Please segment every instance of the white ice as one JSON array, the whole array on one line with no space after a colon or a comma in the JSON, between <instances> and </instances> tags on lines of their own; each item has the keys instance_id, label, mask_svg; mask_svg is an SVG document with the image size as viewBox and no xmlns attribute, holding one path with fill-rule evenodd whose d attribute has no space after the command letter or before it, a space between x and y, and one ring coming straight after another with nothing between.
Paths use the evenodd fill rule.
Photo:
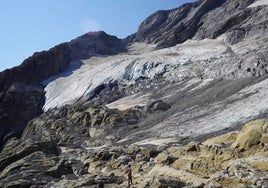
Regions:
<instances>
[{"instance_id":1,"label":"white ice","mask_svg":"<svg viewBox=\"0 0 268 188\"><path fill-rule=\"evenodd\" d=\"M267 6L268 4L268 0L258 0L256 1L252 4L248 7L250 8L251 7L263 6Z\"/></svg>"},{"instance_id":2,"label":"white ice","mask_svg":"<svg viewBox=\"0 0 268 188\"><path fill-rule=\"evenodd\" d=\"M72 70L73 71L68 70L69 74L68 76L64 73L53 78L50 78L42 82L45 86L46 100L44 107L43 106L44 111L61 106L78 102L85 101L89 98L94 95L94 89L101 84L107 84L116 81L127 84L131 84L138 78L142 76L150 78L154 78L155 75L175 69L179 66L191 64L192 62L203 61L211 61L216 58L219 58L222 53L227 49L220 41L207 39L202 41L188 41L183 44L169 48L158 50L151 50L153 49L144 44L137 44L133 45L129 52L125 54L121 54L107 57L92 57L87 60L83 60L80 68ZM151 49L147 52L142 49ZM126 68L132 64L131 68Z\"/></svg>"}]
</instances>

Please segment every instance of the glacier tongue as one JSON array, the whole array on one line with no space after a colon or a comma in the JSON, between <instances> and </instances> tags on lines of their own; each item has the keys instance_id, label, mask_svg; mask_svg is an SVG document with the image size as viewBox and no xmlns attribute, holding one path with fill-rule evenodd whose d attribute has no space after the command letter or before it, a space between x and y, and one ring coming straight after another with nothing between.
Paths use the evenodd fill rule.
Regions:
<instances>
[{"instance_id":1,"label":"glacier tongue","mask_svg":"<svg viewBox=\"0 0 268 188\"><path fill-rule=\"evenodd\" d=\"M92 57L86 60L82 60L82 64L78 69L68 70L64 73L48 79L41 83L45 86L46 98L46 102L43 108L44 111L62 106L68 104L72 104L78 102L84 102L95 94L94 89L103 84L108 84L116 81L120 84L130 85L136 82L134 81L141 77L152 79L157 75L162 75L176 69L179 69L175 76L171 74L168 79L175 79L176 76L181 80L181 75L186 69L190 69L188 65L192 64L192 62L206 62L215 60L220 58L224 51L226 51L226 46L219 41L206 39L202 41L188 41L183 44L168 48L159 50L154 50L150 45L144 44L134 44L130 49L128 53L105 57ZM194 76L191 70L187 76ZM180 66L184 67L178 68Z\"/></svg>"}]
</instances>

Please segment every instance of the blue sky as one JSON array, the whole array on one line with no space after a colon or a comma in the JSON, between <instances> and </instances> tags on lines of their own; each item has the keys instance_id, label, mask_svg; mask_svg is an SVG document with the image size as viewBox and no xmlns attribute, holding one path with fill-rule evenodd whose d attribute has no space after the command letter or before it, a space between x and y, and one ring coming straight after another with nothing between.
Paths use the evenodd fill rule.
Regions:
<instances>
[{"instance_id":1,"label":"blue sky","mask_svg":"<svg viewBox=\"0 0 268 188\"><path fill-rule=\"evenodd\" d=\"M89 31L102 30L112 35L123 38L136 32L139 25L142 21L155 11L169 9L177 7L184 3L195 1L193 0L41 0L0 0L0 23L1 27L0 32L0 71L21 64L23 60L30 56L35 52L39 51L46 50L60 43L69 41Z\"/></svg>"}]
</instances>

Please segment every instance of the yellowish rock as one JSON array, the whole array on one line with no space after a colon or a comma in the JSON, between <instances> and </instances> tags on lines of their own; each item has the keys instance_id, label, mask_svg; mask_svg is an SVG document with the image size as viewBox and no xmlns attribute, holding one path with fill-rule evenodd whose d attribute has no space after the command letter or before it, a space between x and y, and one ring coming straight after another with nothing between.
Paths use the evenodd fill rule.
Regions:
<instances>
[{"instance_id":1,"label":"yellowish rock","mask_svg":"<svg viewBox=\"0 0 268 188\"><path fill-rule=\"evenodd\" d=\"M253 158L249 158L245 160L252 166L256 168L261 171L268 171L268 157L251 157Z\"/></svg>"},{"instance_id":2,"label":"yellowish rock","mask_svg":"<svg viewBox=\"0 0 268 188\"><path fill-rule=\"evenodd\" d=\"M211 138L203 142L203 145L215 145L226 144L235 142L235 141L237 137L238 132L237 131L228 133L212 138Z\"/></svg>"},{"instance_id":3,"label":"yellowish rock","mask_svg":"<svg viewBox=\"0 0 268 188\"><path fill-rule=\"evenodd\" d=\"M181 159L177 159L171 166L176 169L185 170L190 170L192 167L192 163L193 165L192 161Z\"/></svg>"},{"instance_id":4,"label":"yellowish rock","mask_svg":"<svg viewBox=\"0 0 268 188\"><path fill-rule=\"evenodd\" d=\"M173 177L178 178L184 182L188 183L190 182L194 184L192 185L203 183L207 183L208 181L207 179L201 178L201 177L185 171L183 170L178 170L169 166L165 165L155 165L152 169L147 175L147 177L158 177L162 176L167 177Z\"/></svg>"},{"instance_id":5,"label":"yellowish rock","mask_svg":"<svg viewBox=\"0 0 268 188\"><path fill-rule=\"evenodd\" d=\"M261 143L267 144L268 142L268 134L263 134L261 139Z\"/></svg>"},{"instance_id":6,"label":"yellowish rock","mask_svg":"<svg viewBox=\"0 0 268 188\"><path fill-rule=\"evenodd\" d=\"M237 139L236 140L232 145L232 147L236 148L237 147L247 149L252 147L253 146L257 145L261 142L262 136L263 134L267 132L268 126L268 121L266 120L257 120L248 123L242 128L241 132L237 135Z\"/></svg>"},{"instance_id":7,"label":"yellowish rock","mask_svg":"<svg viewBox=\"0 0 268 188\"><path fill-rule=\"evenodd\" d=\"M168 154L164 153L161 153L157 155L156 159L157 163L166 163L168 158Z\"/></svg>"},{"instance_id":8,"label":"yellowish rock","mask_svg":"<svg viewBox=\"0 0 268 188\"><path fill-rule=\"evenodd\" d=\"M177 158L166 153L162 152L163 153L158 154L156 158L156 162L158 163L171 165L169 164L172 164L175 160L176 162Z\"/></svg>"}]
</instances>

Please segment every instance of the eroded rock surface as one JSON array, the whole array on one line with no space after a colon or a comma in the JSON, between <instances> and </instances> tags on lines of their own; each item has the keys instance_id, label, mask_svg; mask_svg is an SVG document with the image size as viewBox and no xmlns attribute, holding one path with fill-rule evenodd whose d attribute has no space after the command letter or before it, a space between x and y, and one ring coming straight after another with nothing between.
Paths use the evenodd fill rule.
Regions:
<instances>
[{"instance_id":1,"label":"eroded rock surface","mask_svg":"<svg viewBox=\"0 0 268 188\"><path fill-rule=\"evenodd\" d=\"M140 42L155 43L160 48L173 46L173 45L184 42L189 39L193 39L216 38L224 34L227 43L232 44L251 38L263 37L263 35L267 30L267 24L263 15L267 13L267 6L260 6L266 4L261 2L259 7L257 2L254 6L254 0L217 0L219 1L211 0L203 0L192 3L188 3L176 9L164 11L158 11L150 16L145 21L141 23L137 32L127 39L131 41Z\"/></svg>"},{"instance_id":2,"label":"eroded rock surface","mask_svg":"<svg viewBox=\"0 0 268 188\"><path fill-rule=\"evenodd\" d=\"M29 120L35 117L40 114L41 114L42 110L41 109L45 102L44 96L45 94L42 87L37 85L27 85L19 83L14 83L1 92L0 97L0 138L0 149L2 144L1 143L6 141L10 138L14 136L18 136L22 132L26 125Z\"/></svg>"},{"instance_id":3,"label":"eroded rock surface","mask_svg":"<svg viewBox=\"0 0 268 188\"><path fill-rule=\"evenodd\" d=\"M10 187L14 186L29 187L77 187L96 186L100 183L104 183L105 187L127 187L127 178L125 174L127 165L131 164L133 176L134 187L224 187L228 186L241 187L263 187L268 186L267 175L268 168L267 164L268 158L267 140L255 143L246 148L234 147L230 146L240 141L240 136L250 125L258 127L268 120L263 119L246 124L241 131L234 132L211 138L204 142L192 142L187 144L183 144L179 141L162 145L158 145L158 141L150 142L144 145L138 145L138 143L134 143L126 145L120 144L115 140L100 147L89 147L89 145L81 144L74 145L68 141L57 139L57 135L49 137L47 133L49 128L44 128L41 132L39 127L34 131L26 131L22 139L13 139L8 141L0 154L1 166L0 183L1 187ZM81 132L79 138L81 142L86 142L90 140L90 136L85 137ZM260 136L255 134L251 136L257 139L265 137L266 133L262 132Z\"/></svg>"}]
</instances>

